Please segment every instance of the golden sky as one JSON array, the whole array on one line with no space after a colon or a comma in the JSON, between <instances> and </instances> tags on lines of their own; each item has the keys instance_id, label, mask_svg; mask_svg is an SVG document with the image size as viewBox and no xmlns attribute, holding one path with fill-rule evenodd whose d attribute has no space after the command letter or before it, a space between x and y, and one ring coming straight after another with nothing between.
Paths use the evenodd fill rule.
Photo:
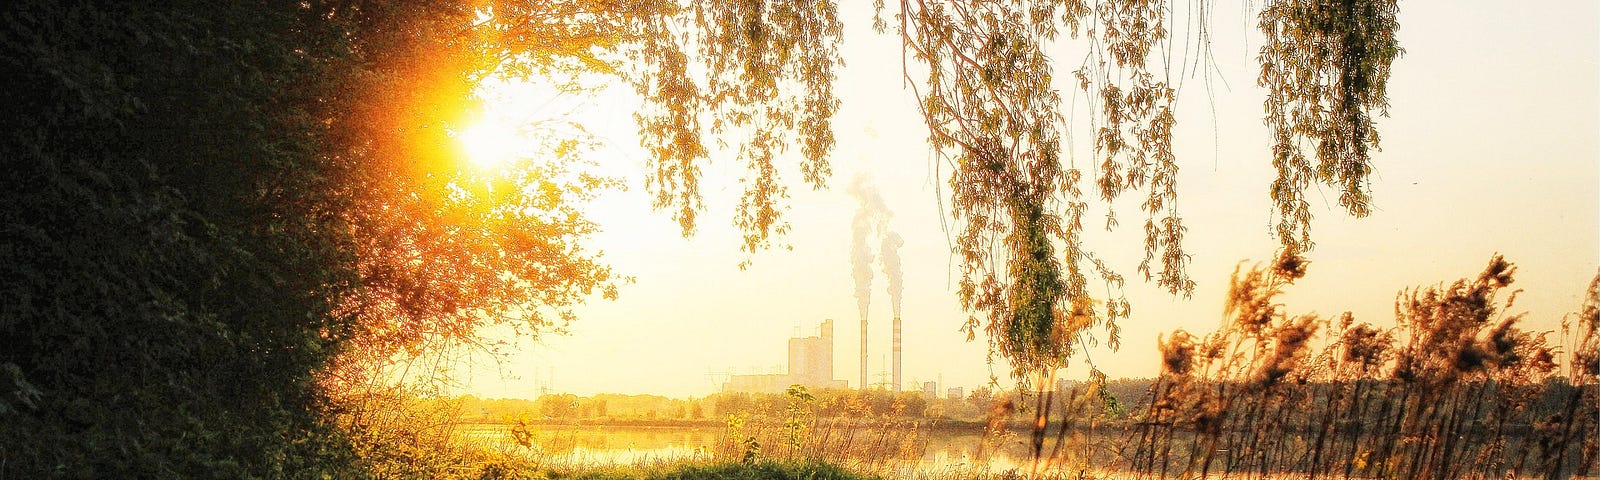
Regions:
<instances>
[{"instance_id":1,"label":"golden sky","mask_svg":"<svg viewBox=\"0 0 1600 480\"><path fill-rule=\"evenodd\" d=\"M988 381L984 338L968 343L958 329L966 316L955 299L956 274L940 207L945 171L935 172L911 93L901 87L899 40L871 32L867 2L841 2L846 29L842 50L846 64L836 86L842 101L834 126L839 139L829 191L812 192L790 169L789 249L760 252L745 271L732 220L743 167L726 155L714 159L702 184L707 206L697 236L685 240L666 212L651 212L643 181L646 165L630 116L636 101L623 87L590 99L532 100L517 105L538 115L572 115L608 142L601 153L606 170L624 178L630 190L606 194L589 209L603 229L593 244L620 273L636 277L615 302L593 298L566 335L521 341L499 366L479 360L469 370L464 391L488 397L536 396L541 385L581 395L605 392L700 396L718 389L709 373L781 372L787 338L798 330L811 336L821 319L835 319L835 377L857 383L859 329L849 263L850 222L857 203L843 188L858 175L869 176L894 214L891 225L905 240L904 366L907 382L942 379L945 385L972 388ZM1335 203L1337 192L1312 191L1315 249L1309 272L1284 298L1289 312L1334 315L1349 309L1359 321L1392 326L1394 297L1401 288L1445 282L1477 274L1496 251L1518 265L1518 304L1533 330L1556 329L1563 314L1575 310L1600 261L1600 8L1591 0L1551 2L1403 2L1399 18L1404 55L1396 61L1389 86L1390 116L1379 120L1383 151L1376 154L1372 188L1375 211L1368 219L1347 219ZM1190 273L1199 284L1192 299L1175 298L1135 278L1143 234L1135 199L1118 208L1123 227L1109 234L1091 232L1090 242L1130 281L1126 293L1133 307L1120 352L1091 351L1095 364L1112 376L1151 376L1157 372L1156 335L1178 328L1207 333L1218 324L1228 276L1242 259L1263 260L1273 255L1268 132L1261 122L1263 92L1255 86L1257 36L1252 15L1228 4L1211 19L1216 68L1209 99L1202 77L1183 77L1174 142L1180 165L1180 210L1186 218ZM890 348L890 310L881 273L872 285L870 370L882 370ZM1089 158L1087 117L1080 112L1071 119L1074 157ZM1178 5L1173 62L1181 62L1183 5ZM1061 75L1075 67L1070 47L1056 56Z\"/></svg>"}]
</instances>

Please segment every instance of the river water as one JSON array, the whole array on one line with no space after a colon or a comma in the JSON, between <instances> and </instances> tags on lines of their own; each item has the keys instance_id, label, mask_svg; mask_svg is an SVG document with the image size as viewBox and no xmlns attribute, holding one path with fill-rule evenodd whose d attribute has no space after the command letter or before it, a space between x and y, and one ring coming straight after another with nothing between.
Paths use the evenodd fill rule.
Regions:
<instances>
[{"instance_id":1,"label":"river water","mask_svg":"<svg viewBox=\"0 0 1600 480\"><path fill-rule=\"evenodd\" d=\"M498 424L466 425L466 435L491 447L524 454L552 464L630 464L712 459L720 445L727 451L728 427L686 426L608 426L536 425L525 428L529 446L518 445L512 438L512 425ZM818 443L832 445L818 455L836 463L865 464L873 469L962 470L992 470L1027 469L1032 461L1027 433L985 437L981 431L924 430L907 435L906 430L820 428L806 434ZM1107 446L1114 443L1112 435L1096 435L1071 442L1080 448L1057 456L1081 463L1083 450L1098 449L1105 455ZM767 436L769 452L777 441Z\"/></svg>"}]
</instances>

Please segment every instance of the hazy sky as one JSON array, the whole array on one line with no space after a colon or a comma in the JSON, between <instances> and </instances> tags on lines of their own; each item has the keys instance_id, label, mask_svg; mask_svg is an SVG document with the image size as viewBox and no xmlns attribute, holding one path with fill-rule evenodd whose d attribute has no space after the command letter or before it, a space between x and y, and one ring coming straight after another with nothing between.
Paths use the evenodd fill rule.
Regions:
<instances>
[{"instance_id":1,"label":"hazy sky","mask_svg":"<svg viewBox=\"0 0 1600 480\"><path fill-rule=\"evenodd\" d=\"M615 302L596 299L581 308L569 335L522 340L500 366L478 362L465 390L490 397L534 396L542 383L577 395L607 392L700 396L717 390L712 374L782 371L787 338L798 330L810 336L822 319L835 319L835 377L856 383L859 336L849 259L851 219L857 203L844 189L856 175L869 175L894 213L891 226L905 239L904 371L907 382L942 379L946 386L978 387L989 379L983 337L969 343L958 329L966 316L955 299L956 275L939 204L947 170L936 173L924 140L926 133L909 91L901 88L898 38L871 32L867 2L843 2L845 65L836 87L843 103L833 126L839 138L830 189L814 192L802 184L789 162L791 249L762 252L741 272L738 233L730 226L743 167L726 155L714 159L703 182L707 208L698 235L685 240L667 214L651 212L643 181L646 161L636 143L627 94L606 95L578 106L577 116L611 142L602 161L631 186L594 202L592 216L605 229L592 243L619 272L636 277ZM1529 329L1557 329L1561 315L1577 309L1584 289L1600 264L1600 76L1600 11L1592 0L1549 2L1402 2L1399 35L1406 54L1395 63L1389 86L1390 116L1379 120L1383 151L1375 155L1372 193L1377 208L1368 219L1347 219L1335 205L1337 191L1311 191L1315 218L1310 271L1284 298L1289 313L1354 314L1358 320L1391 326L1395 294L1405 287L1437 284L1477 274L1497 251L1519 266L1516 286L1525 289L1514 310L1527 312ZM1218 71L1211 101L1200 78L1186 78L1177 108L1180 208L1188 227L1189 272L1199 284L1192 299L1176 298L1135 279L1143 221L1133 201L1118 208L1124 226L1111 234L1093 233L1091 244L1130 280L1126 293L1133 307L1120 352L1091 351L1095 364L1112 376L1153 376L1157 371L1156 336L1180 327L1201 335L1217 326L1228 276L1240 261L1269 259L1278 243L1268 233L1274 214L1266 189L1273 176L1256 77L1254 16L1231 2L1221 2L1211 23ZM881 274L874 280L869 339L872 372L883 370L890 350L890 311ZM1075 158L1089 158L1088 125L1080 113L1072 123ZM1058 76L1076 67L1077 50L1056 52ZM1182 53L1180 24L1174 60Z\"/></svg>"}]
</instances>

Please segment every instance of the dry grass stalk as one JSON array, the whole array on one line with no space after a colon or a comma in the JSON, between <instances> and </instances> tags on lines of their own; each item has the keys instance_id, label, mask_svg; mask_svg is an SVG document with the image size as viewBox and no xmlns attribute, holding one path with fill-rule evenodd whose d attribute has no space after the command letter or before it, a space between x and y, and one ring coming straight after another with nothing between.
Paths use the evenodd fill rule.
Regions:
<instances>
[{"instance_id":1,"label":"dry grass stalk","mask_svg":"<svg viewBox=\"0 0 1600 480\"><path fill-rule=\"evenodd\" d=\"M1596 459L1597 358L1598 276L1581 311L1564 323L1561 346L1550 343L1549 333L1520 330L1521 315L1505 313L1515 305L1516 291L1503 295L1514 280L1515 266L1495 255L1481 274L1448 285L1403 291L1396 300L1396 329L1386 330L1355 321L1348 313L1331 320L1313 315L1288 315L1275 298L1306 272L1307 263L1290 251L1268 266L1234 271L1221 329L1199 340L1181 329L1160 341L1163 369L1138 417L1127 423L1120 465L1138 477L1266 478L1283 475L1352 478L1498 478L1510 475L1560 478L1591 473ZM1560 351L1569 351L1566 375L1557 375Z\"/></svg>"}]
</instances>

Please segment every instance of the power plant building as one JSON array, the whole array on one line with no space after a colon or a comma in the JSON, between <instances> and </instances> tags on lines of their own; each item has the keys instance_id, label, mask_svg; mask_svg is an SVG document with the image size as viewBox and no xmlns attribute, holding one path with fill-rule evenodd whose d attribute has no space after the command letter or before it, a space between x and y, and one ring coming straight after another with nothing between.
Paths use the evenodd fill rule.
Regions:
<instances>
[{"instance_id":1,"label":"power plant building","mask_svg":"<svg viewBox=\"0 0 1600 480\"><path fill-rule=\"evenodd\" d=\"M790 338L788 342L788 361L787 374L731 375L723 387L724 392L783 393L790 385L799 384L811 389L833 388L842 389L847 387L846 381L833 379L833 321L829 319L822 322L817 336Z\"/></svg>"}]
</instances>

